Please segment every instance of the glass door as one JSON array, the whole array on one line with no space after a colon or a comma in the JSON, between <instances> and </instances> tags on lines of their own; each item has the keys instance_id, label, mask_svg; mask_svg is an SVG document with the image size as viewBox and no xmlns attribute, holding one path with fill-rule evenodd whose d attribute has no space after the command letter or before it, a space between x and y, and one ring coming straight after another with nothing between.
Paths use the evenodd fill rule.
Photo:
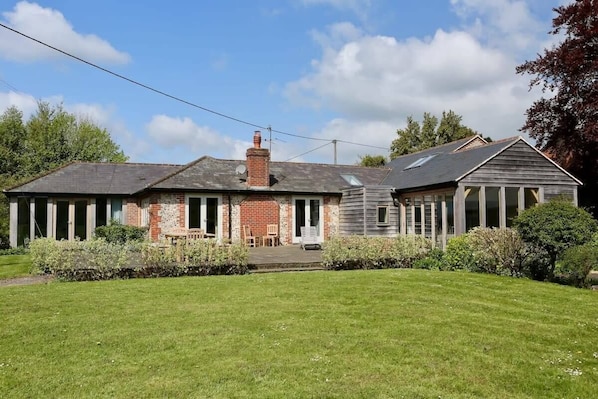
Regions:
<instances>
[{"instance_id":1,"label":"glass door","mask_svg":"<svg viewBox=\"0 0 598 399\"><path fill-rule=\"evenodd\" d=\"M209 235L209 237L219 237L219 216L220 199L219 197L197 196L187 196L186 202L187 206L186 215L187 213L186 228L192 228L203 229L205 233Z\"/></svg>"},{"instance_id":2,"label":"glass door","mask_svg":"<svg viewBox=\"0 0 598 399\"><path fill-rule=\"evenodd\" d=\"M301 226L311 226L316 227L317 234L322 242L323 240L323 228L321 220L321 217L323 213L323 198L294 198L293 203L293 211L294 215L293 220L293 243L299 243L301 234Z\"/></svg>"},{"instance_id":3,"label":"glass door","mask_svg":"<svg viewBox=\"0 0 598 399\"><path fill-rule=\"evenodd\" d=\"M70 205L68 200L57 200L56 203L56 227L55 236L57 240L69 240L69 205Z\"/></svg>"}]
</instances>

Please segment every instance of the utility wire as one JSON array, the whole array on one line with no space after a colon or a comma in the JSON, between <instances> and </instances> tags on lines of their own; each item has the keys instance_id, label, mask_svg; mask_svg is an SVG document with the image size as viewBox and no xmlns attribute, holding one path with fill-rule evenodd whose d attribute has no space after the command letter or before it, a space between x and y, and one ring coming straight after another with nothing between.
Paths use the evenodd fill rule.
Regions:
<instances>
[{"instance_id":1,"label":"utility wire","mask_svg":"<svg viewBox=\"0 0 598 399\"><path fill-rule=\"evenodd\" d=\"M21 92L17 88L12 85L5 80L0 77L0 82L1 82L6 86L11 89L17 92Z\"/></svg>"},{"instance_id":2,"label":"utility wire","mask_svg":"<svg viewBox=\"0 0 598 399\"><path fill-rule=\"evenodd\" d=\"M285 161L283 162L288 162L294 159L310 153L322 148L328 145L332 144L332 142L327 142L327 143L303 153L300 154L288 159Z\"/></svg>"},{"instance_id":3,"label":"utility wire","mask_svg":"<svg viewBox=\"0 0 598 399\"><path fill-rule=\"evenodd\" d=\"M145 84L115 72L91 62L42 41L19 31L0 22L0 26L30 40L90 66L133 84L153 92L190 106L236 122L264 130L268 130L269 128L228 115L199 105ZM293 137L317 141L326 141L329 145L333 140L321 138L305 136L272 129L271 131L276 133ZM335 141L360 146L388 150L387 148L365 144L340 140ZM6 85L13 87L9 85L3 81ZM309 150L306 154L310 152Z\"/></svg>"}]
</instances>

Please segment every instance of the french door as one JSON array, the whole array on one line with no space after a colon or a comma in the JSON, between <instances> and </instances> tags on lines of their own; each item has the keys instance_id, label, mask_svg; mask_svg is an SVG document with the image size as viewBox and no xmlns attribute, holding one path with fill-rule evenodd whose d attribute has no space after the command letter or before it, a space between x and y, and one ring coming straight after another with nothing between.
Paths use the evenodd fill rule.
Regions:
<instances>
[{"instance_id":1,"label":"french door","mask_svg":"<svg viewBox=\"0 0 598 399\"><path fill-rule=\"evenodd\" d=\"M88 238L88 217L87 213L88 207L88 200L57 200L55 208L55 228L54 235L57 240L71 240L77 237L81 240L84 240Z\"/></svg>"},{"instance_id":2,"label":"french door","mask_svg":"<svg viewBox=\"0 0 598 399\"><path fill-rule=\"evenodd\" d=\"M300 229L303 226L312 226L316 227L317 234L320 240L323 241L323 225L322 221L323 217L323 197L293 197L293 235L292 239L293 243L300 243L301 232Z\"/></svg>"},{"instance_id":3,"label":"french door","mask_svg":"<svg viewBox=\"0 0 598 399\"><path fill-rule=\"evenodd\" d=\"M186 228L194 228L203 229L205 233L215 237L220 237L221 233L219 216L220 212L221 202L220 197L204 196L198 196L190 195L186 197Z\"/></svg>"}]
</instances>

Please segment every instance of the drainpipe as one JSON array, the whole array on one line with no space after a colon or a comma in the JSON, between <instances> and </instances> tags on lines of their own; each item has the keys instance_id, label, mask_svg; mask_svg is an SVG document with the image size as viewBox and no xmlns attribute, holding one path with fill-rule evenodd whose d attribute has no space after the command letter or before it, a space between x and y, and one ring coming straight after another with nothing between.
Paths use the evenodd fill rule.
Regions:
<instances>
[{"instance_id":1,"label":"drainpipe","mask_svg":"<svg viewBox=\"0 0 598 399\"><path fill-rule=\"evenodd\" d=\"M230 193L228 194L227 195L229 207L228 205L228 234L230 242L232 243L232 206L231 197Z\"/></svg>"}]
</instances>

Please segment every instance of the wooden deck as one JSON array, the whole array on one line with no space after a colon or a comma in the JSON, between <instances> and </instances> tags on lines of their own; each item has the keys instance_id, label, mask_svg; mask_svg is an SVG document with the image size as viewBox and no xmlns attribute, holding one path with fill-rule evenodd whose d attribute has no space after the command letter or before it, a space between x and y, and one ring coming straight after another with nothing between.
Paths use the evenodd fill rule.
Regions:
<instances>
[{"instance_id":1,"label":"wooden deck","mask_svg":"<svg viewBox=\"0 0 598 399\"><path fill-rule=\"evenodd\" d=\"M325 270L322 266L322 250L303 250L297 245L288 245L286 246L249 248L249 265L252 273L286 271L300 271Z\"/></svg>"}]
</instances>

